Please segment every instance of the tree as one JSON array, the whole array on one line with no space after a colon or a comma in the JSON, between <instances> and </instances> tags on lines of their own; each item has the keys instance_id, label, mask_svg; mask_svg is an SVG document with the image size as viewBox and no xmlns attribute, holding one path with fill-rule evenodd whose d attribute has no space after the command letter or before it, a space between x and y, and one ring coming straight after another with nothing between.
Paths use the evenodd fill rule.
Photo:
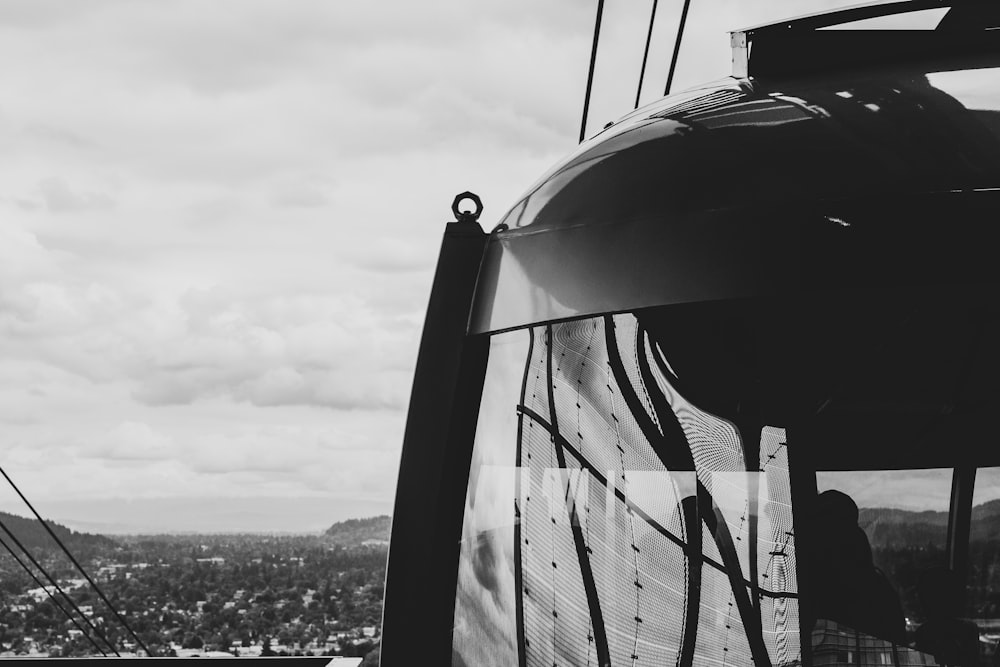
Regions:
<instances>
[{"instance_id":1,"label":"tree","mask_svg":"<svg viewBox=\"0 0 1000 667\"><path fill-rule=\"evenodd\" d=\"M379 667L380 659L380 645L379 645L365 655L360 667Z\"/></svg>"}]
</instances>

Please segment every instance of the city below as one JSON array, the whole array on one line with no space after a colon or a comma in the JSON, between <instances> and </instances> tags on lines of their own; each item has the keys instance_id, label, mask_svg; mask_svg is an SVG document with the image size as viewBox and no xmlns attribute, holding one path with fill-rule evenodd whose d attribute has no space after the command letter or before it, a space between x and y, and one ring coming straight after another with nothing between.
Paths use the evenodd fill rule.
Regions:
<instances>
[{"instance_id":1,"label":"city below","mask_svg":"<svg viewBox=\"0 0 1000 667\"><path fill-rule=\"evenodd\" d=\"M95 590L37 521L0 513L5 532L0 533L5 550L0 556L0 657L76 657L110 655L145 655L144 647L155 656L345 656L376 665L389 530L389 516L339 522L320 535L189 535L105 536L75 532L55 523L50 526L97 586Z\"/></svg>"}]
</instances>

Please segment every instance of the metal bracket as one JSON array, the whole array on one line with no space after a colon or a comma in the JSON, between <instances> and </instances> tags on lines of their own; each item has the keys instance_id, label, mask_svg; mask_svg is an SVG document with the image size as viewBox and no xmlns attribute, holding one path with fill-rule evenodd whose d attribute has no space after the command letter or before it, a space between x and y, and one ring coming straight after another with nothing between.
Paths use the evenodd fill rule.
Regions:
<instances>
[{"instance_id":1,"label":"metal bracket","mask_svg":"<svg viewBox=\"0 0 1000 667\"><path fill-rule=\"evenodd\" d=\"M479 196L469 190L456 195L452 205L452 210L456 218L456 221L460 223L476 223L483 210L483 204ZM460 203L466 200L471 200L475 205L474 211L462 211L459 207Z\"/></svg>"},{"instance_id":2,"label":"metal bracket","mask_svg":"<svg viewBox=\"0 0 1000 667\"><path fill-rule=\"evenodd\" d=\"M735 31L730 34L732 53L732 76L739 79L748 78L748 68L749 54L747 34L745 31Z\"/></svg>"}]
</instances>

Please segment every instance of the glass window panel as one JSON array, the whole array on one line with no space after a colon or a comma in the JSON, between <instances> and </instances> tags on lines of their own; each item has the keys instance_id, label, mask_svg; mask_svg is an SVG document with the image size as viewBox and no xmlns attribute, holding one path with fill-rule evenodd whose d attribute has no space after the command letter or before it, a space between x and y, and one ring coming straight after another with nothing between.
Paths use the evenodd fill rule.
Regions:
<instances>
[{"instance_id":1,"label":"glass window panel","mask_svg":"<svg viewBox=\"0 0 1000 667\"><path fill-rule=\"evenodd\" d=\"M986 411L1000 359L989 346L969 347L968 340L990 340L1000 321L982 318L982 294L837 294L794 306L790 321L778 301L680 305L537 326L494 337L470 476L455 614L455 664L795 665L803 661L802 635L811 640L812 665L970 665L993 654L978 649L993 640L993 563L981 543L993 537L985 509L1000 498L1000 473L980 469L972 524L973 586L967 602L980 617L978 630L955 612L948 615L958 654L934 639L945 605L934 604L935 577L948 566L948 531L954 461L974 456L981 466L997 461L993 449L975 445L991 432L993 420Z\"/></svg>"},{"instance_id":2,"label":"glass window panel","mask_svg":"<svg viewBox=\"0 0 1000 667\"><path fill-rule=\"evenodd\" d=\"M530 471L538 484L547 467L519 468L515 465L518 439L518 415L514 408L520 395L529 343L527 332L519 331L492 337L487 371L471 468L459 565L454 627L454 650L468 665L485 664L517 664L517 637L514 586L515 559L514 548L518 499L533 484L525 475Z\"/></svg>"},{"instance_id":3,"label":"glass window panel","mask_svg":"<svg viewBox=\"0 0 1000 667\"><path fill-rule=\"evenodd\" d=\"M748 431L761 460L746 470L740 430L731 422L693 404L671 383L669 366L635 315L624 315L543 326L493 337L469 483L455 608L454 661L456 665L486 664L575 665L749 664L755 660L790 666L801 660L794 542L784 430L770 427Z\"/></svg>"},{"instance_id":4,"label":"glass window panel","mask_svg":"<svg viewBox=\"0 0 1000 667\"><path fill-rule=\"evenodd\" d=\"M976 473L971 520L969 554L970 560L964 604L964 616L976 623L980 634L980 644L983 660L993 661L996 657L998 642L1000 642L1000 468L996 467L979 468Z\"/></svg>"},{"instance_id":5,"label":"glass window panel","mask_svg":"<svg viewBox=\"0 0 1000 667\"><path fill-rule=\"evenodd\" d=\"M817 487L819 492L835 490L846 494L857 506L857 524L864 532L871 554L871 560L878 571L877 586L883 588L886 597L891 593L897 596L905 618L907 639L911 641L917 629L927 618L926 610L921 603L918 590L921 578L935 569L947 566L946 544L952 477L952 469L922 470L824 471L817 472ZM857 548L864 550L866 544L860 543Z\"/></svg>"}]
</instances>

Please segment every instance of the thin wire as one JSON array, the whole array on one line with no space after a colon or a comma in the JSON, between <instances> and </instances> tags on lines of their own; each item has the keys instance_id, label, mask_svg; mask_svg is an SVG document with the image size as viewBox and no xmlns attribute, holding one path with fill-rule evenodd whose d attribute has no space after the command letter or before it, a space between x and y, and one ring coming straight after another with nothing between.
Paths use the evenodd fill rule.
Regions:
<instances>
[{"instance_id":1,"label":"thin wire","mask_svg":"<svg viewBox=\"0 0 1000 667\"><path fill-rule=\"evenodd\" d=\"M20 558L7 543L0 539L0 546L7 550L19 565L34 581L38 586L44 590L54 604L76 627L94 646L105 658L107 654L88 632L86 632L73 615L67 611L49 589L43 584L29 567Z\"/></svg>"},{"instance_id":2,"label":"thin wire","mask_svg":"<svg viewBox=\"0 0 1000 667\"><path fill-rule=\"evenodd\" d=\"M603 14L604 0L598 0L598 4L593 39L592 50L589 67L588 79L586 89L580 133L579 142L582 143L586 135L587 120L592 89L599 40L600 28Z\"/></svg>"},{"instance_id":3,"label":"thin wire","mask_svg":"<svg viewBox=\"0 0 1000 667\"><path fill-rule=\"evenodd\" d=\"M668 75L664 92L664 96L669 95L675 71L688 12L691 0L685 0L682 11Z\"/></svg>"},{"instance_id":4,"label":"thin wire","mask_svg":"<svg viewBox=\"0 0 1000 667\"><path fill-rule=\"evenodd\" d=\"M0 467L0 472L22 500L79 571L90 584L122 625L128 631L139 646L146 652L149 657L153 657L152 653L131 628L90 576L86 572L83 568L54 532L49 525L39 514L2 467Z\"/></svg>"},{"instance_id":5,"label":"thin wire","mask_svg":"<svg viewBox=\"0 0 1000 667\"><path fill-rule=\"evenodd\" d=\"M45 577L51 584L67 601L77 614L81 616L87 624L112 650L116 655L120 657L117 651L111 643L107 639L93 624L59 585L56 581L34 557L31 553L20 541L6 525L0 519L0 527L9 537L15 544L28 558L31 562Z\"/></svg>"},{"instance_id":6,"label":"thin wire","mask_svg":"<svg viewBox=\"0 0 1000 667\"><path fill-rule=\"evenodd\" d=\"M653 0L650 20L647 37L637 90L634 108L638 108L644 79L651 42L657 8L658 0Z\"/></svg>"}]
</instances>

